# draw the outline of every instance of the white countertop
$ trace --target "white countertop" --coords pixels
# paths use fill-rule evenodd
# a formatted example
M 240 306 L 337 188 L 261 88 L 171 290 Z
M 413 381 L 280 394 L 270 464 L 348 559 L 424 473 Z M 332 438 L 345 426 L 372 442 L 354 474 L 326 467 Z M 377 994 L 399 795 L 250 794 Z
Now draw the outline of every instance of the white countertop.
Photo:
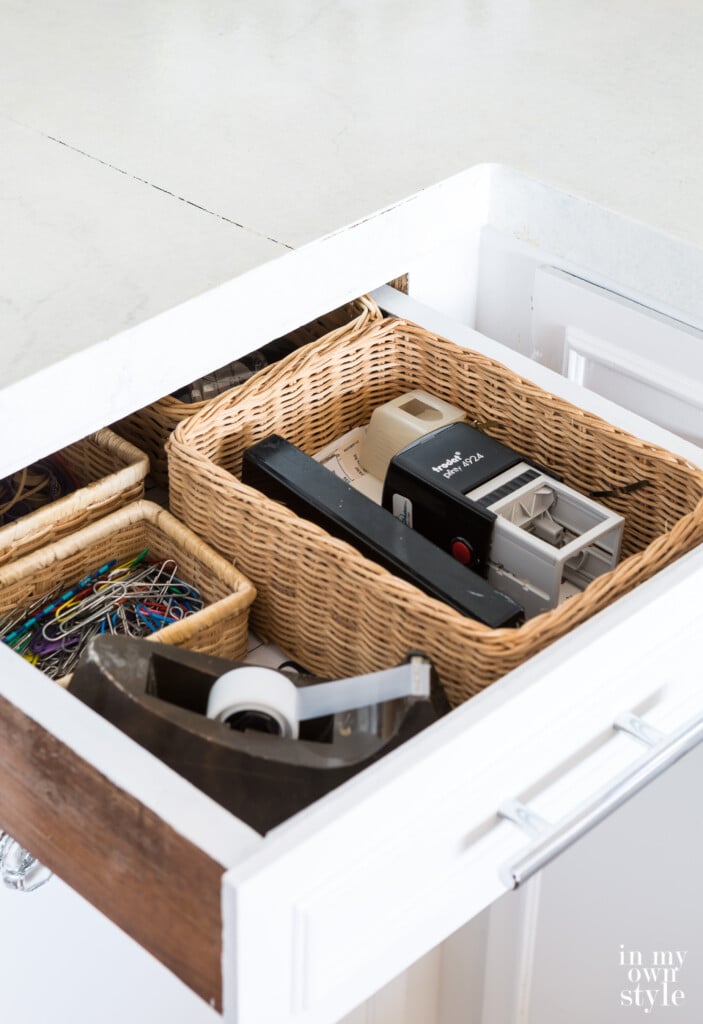
M 232 4 L 217 0 L 126 0 L 120 4 L 62 3 L 22 4 L 0 3 L 0 202 L 3 241 L 0 283 L 0 379 L 6 387 L 42 371 L 305 242 L 340 228 L 464 168 L 495 161 L 688 242 L 703 245 L 703 139 L 701 135 L 703 8 L 697 0 L 595 0 L 587 5 L 550 0 L 438 0 L 432 5 L 391 0 Z

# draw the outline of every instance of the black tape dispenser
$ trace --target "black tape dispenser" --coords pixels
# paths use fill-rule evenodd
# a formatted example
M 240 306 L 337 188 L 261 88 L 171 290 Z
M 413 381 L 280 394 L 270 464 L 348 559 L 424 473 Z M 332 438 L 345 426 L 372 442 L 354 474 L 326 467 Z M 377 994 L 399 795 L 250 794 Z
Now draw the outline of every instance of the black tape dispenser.
M 428 658 L 411 653 L 406 663 L 392 669 L 330 683 L 298 672 L 290 674 L 126 637 L 104 636 L 89 642 L 68 690 L 172 768 L 262 834 L 305 807 L 406 741 L 450 709 Z

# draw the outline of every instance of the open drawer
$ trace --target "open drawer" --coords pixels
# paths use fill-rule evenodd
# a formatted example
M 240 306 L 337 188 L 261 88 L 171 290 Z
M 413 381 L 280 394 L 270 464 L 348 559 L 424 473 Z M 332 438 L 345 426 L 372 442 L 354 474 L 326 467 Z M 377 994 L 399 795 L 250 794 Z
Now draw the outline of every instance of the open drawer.
M 697 549 L 369 769 L 262 838 L 5 648 L 0 648 L 0 825 L 223 1013 L 225 1019 L 240 1024 L 331 1024 L 577 837 L 621 796 L 662 769 L 699 736 L 703 707 L 695 672 L 703 574 L 703 550 Z M 207 351 L 154 370 L 153 391 L 116 397 L 107 414 L 112 420 L 206 369 L 212 367 L 408 269 L 411 275 L 411 299 L 385 289 L 376 294 L 380 304 L 506 364 L 543 387 L 703 466 L 701 450 L 566 379 L 466 325 L 491 321 L 486 296 L 467 283 L 481 280 L 479 239 L 484 231 L 505 230 L 518 186 L 545 239 L 545 251 L 574 251 L 567 268 L 597 273 L 597 238 L 588 253 L 578 220 L 590 213 L 574 201 L 489 169 L 478 169 L 350 229 L 313 244 L 166 315 L 166 325 L 184 341 L 197 318 L 213 330 Z M 561 827 L 544 833 L 538 843 L 510 818 L 526 818 L 524 806 Z M 102 352 L 105 363 L 127 357 L 131 346 L 145 341 L 148 323 Z M 261 304 L 272 287 L 291 296 L 284 323 L 279 308 L 262 321 Z M 623 239 L 633 228 L 602 213 L 596 230 Z M 671 242 L 652 235 L 649 252 L 665 267 Z M 625 726 L 651 737 L 655 728 L 664 734 L 650 751 Z M 16 455 L 18 465 L 41 453 L 42 437 Z M 92 412 L 86 403 L 86 419 L 69 425 L 78 437 Z M 151 323 L 154 340 L 165 330 L 163 317 Z M 224 332 L 222 314 L 242 329 Z M 601 275 L 611 283 L 617 267 L 613 262 Z M 413 304 L 414 292 L 435 311 Z M 623 718 L 635 714 L 648 729 Z

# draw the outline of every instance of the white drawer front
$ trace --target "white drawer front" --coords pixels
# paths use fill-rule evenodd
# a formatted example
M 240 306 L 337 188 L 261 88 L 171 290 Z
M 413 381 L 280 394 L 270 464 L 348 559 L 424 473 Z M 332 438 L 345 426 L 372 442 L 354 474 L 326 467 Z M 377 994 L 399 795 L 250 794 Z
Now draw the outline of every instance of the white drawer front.
M 333 1022 L 506 891 L 500 873 L 527 844 L 527 837 L 510 822 L 497 820 L 496 810 L 506 799 L 539 793 L 538 810 L 552 821 L 559 821 L 642 753 L 637 743 L 611 728 L 618 715 L 631 710 L 675 725 L 703 709 L 693 666 L 702 617 L 698 597 L 703 581 L 703 552 L 695 552 L 612 607 L 305 813 L 271 833 L 262 852 L 224 878 L 225 1018 L 238 1023 Z

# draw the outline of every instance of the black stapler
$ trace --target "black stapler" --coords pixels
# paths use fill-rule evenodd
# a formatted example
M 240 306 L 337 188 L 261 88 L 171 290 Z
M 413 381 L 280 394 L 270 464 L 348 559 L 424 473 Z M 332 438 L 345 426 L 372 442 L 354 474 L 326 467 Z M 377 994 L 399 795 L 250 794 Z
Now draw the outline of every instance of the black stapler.
M 89 642 L 68 690 L 184 777 L 263 835 L 412 737 L 450 709 L 430 662 L 422 655 L 411 654 L 403 665 L 381 672 L 330 683 L 300 672 L 287 674 L 132 638 L 105 635 Z

